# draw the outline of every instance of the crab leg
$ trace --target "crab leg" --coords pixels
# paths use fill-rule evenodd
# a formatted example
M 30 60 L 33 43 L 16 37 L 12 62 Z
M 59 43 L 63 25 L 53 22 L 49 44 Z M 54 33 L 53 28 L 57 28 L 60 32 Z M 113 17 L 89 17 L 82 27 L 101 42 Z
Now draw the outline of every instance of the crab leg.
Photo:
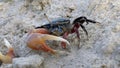
M 13 48 L 7 40 L 8 39 L 4 39 L 4 42 L 6 46 L 8 49 L 8 51 L 6 55 L 3 55 L 0 51 L 0 60 L 1 64 L 0 65 L 3 63 L 12 63 L 12 59 L 14 56 L 14 49 Z
M 82 25 L 80 25 L 83 30 L 86 34 L 88 40 L 88 33 L 84 26 Z
M 45 52 L 49 52 L 53 54 L 57 53 L 56 52 L 56 50 L 54 50 L 47 45 L 45 43 L 46 40 L 50 40 L 63 41 L 70 45 L 68 41 L 60 37 L 55 36 L 46 34 L 34 33 L 30 34 L 27 38 L 27 43 L 28 47 L 30 47 L 32 49 L 37 50 L 41 50 Z
M 86 22 L 97 23 L 99 23 L 93 20 L 87 19 Z

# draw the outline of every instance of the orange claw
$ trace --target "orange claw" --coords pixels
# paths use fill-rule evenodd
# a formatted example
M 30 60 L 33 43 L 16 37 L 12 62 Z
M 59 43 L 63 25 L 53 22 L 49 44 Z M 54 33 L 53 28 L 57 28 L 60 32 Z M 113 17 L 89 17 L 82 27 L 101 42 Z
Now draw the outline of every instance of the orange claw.
M 3 63 L 7 64 L 8 63 L 12 63 L 12 59 L 13 59 L 15 55 L 14 54 L 14 50 L 12 46 L 10 44 L 5 38 L 4 40 L 5 44 L 7 47 L 9 51 L 8 51 L 6 55 L 3 55 L 0 51 L 0 58 L 1 64 L 0 65 Z
M 60 37 L 54 36 L 55 35 L 44 34 L 40 33 L 42 34 L 38 33 L 32 33 L 28 35 L 27 39 L 27 43 L 28 47 L 30 47 L 32 49 L 37 50 L 41 50 L 45 52 L 48 52 L 52 54 L 56 54 L 56 52 L 58 51 L 54 50 L 48 46 L 46 45 L 45 41 L 48 40 L 52 40 L 63 41 L 70 45 L 68 41 Z

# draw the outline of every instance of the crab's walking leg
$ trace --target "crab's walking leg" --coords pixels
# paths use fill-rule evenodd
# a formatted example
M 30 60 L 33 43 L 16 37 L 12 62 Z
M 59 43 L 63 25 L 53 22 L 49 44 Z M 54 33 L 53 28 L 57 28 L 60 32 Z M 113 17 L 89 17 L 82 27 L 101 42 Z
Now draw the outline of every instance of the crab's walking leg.
M 88 33 L 84 26 L 82 25 L 80 25 L 83 30 L 86 34 L 87 36 L 87 40 L 88 38 Z
M 79 32 L 77 28 L 76 31 L 75 31 L 77 35 L 78 39 L 80 39 Z
M 97 22 L 93 20 L 88 19 L 85 21 L 93 23 L 97 23 Z
M 77 34 L 78 40 L 80 41 L 80 38 L 78 28 L 76 28 L 75 33 Z M 79 42 L 78 47 L 79 49 L 80 47 L 80 43 L 81 42 Z
M 8 52 L 6 55 L 3 55 L 0 51 L 0 60 L 2 63 L 0 64 L 5 63 L 12 63 L 12 59 L 13 59 L 15 55 L 14 54 L 14 49 L 13 48 L 7 40 L 8 39 L 4 39 L 5 44 L 9 51 Z
M 46 45 L 45 42 L 47 40 L 52 40 L 63 41 L 70 45 L 68 41 L 60 37 L 55 36 L 46 34 L 34 33 L 32 34 L 30 34 L 27 39 L 27 43 L 28 47 L 30 47 L 32 49 L 37 50 L 41 50 L 45 52 L 50 52 L 52 54 L 56 54 L 56 50 L 54 50 Z

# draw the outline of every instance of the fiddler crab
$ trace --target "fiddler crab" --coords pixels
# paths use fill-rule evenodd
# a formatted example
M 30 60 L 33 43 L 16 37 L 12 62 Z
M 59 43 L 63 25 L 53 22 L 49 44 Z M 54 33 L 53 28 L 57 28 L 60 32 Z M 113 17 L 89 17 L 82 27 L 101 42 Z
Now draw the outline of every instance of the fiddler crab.
M 71 24 L 69 19 L 67 19 L 63 18 L 51 21 L 49 24 L 46 24 L 38 27 L 34 27 L 36 28 L 28 32 L 26 43 L 27 43 L 27 46 L 34 50 L 40 50 L 46 52 L 47 52 L 54 55 L 61 52 L 58 52 L 58 50 L 55 50 L 48 46 L 46 43 L 47 40 L 52 40 L 61 41 L 61 44 L 62 48 L 66 48 L 67 43 L 69 45 L 71 44 L 66 40 L 68 35 L 74 33 L 76 33 L 79 40 L 80 39 L 79 32 L 78 30 L 80 26 L 86 34 L 88 38 L 88 33 L 84 26 L 83 27 L 83 23 L 87 22 L 85 23 L 89 24 L 89 22 L 94 23 L 98 23 L 98 22 L 85 18 L 87 17 L 82 16 L 77 18 L 73 21 L 73 23 Z M 0 51 L 0 66 L 3 63 L 12 63 L 12 59 L 15 57 L 16 57 L 14 53 L 14 49 L 10 43 L 9 43 L 7 39 L 4 39 L 5 44 L 8 49 L 8 51 L 6 55 L 3 55 Z M 63 38 L 61 37 L 59 36 L 63 36 Z
M 69 45 L 71 44 L 66 40 L 68 35 L 74 33 L 76 33 L 79 40 L 80 39 L 79 32 L 78 30 L 80 26 L 86 34 L 88 38 L 88 33 L 83 24 L 83 23 L 87 22 L 85 23 L 89 24 L 89 22 L 94 23 L 99 23 L 93 20 L 88 19 L 84 16 L 82 16 L 77 18 L 73 21 L 73 23 L 71 24 L 69 19 L 63 18 L 58 19 L 51 21 L 48 22 L 50 23 L 40 26 L 34 28 L 36 29 L 31 30 L 28 35 L 27 39 L 27 43 L 28 47 L 30 47 L 32 49 L 37 50 L 41 50 L 45 52 L 48 52 L 52 54 L 56 54 L 57 53 L 56 50 L 53 49 L 48 46 L 45 42 L 47 40 L 53 40 L 62 41 L 61 44 L 62 48 L 66 48 L 67 43 Z M 63 38 L 61 37 L 59 36 L 63 36 Z

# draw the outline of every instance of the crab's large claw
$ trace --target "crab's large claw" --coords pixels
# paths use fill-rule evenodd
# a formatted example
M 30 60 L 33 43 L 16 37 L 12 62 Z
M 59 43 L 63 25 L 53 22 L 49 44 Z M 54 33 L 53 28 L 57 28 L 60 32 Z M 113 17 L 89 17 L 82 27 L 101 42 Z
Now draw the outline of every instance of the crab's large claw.
M 12 59 L 14 56 L 13 48 L 7 40 L 8 39 L 4 39 L 4 42 L 6 46 L 8 49 L 8 51 L 6 55 L 3 55 L 0 51 L 0 60 L 1 64 L 4 63 L 8 64 L 6 63 L 12 63 Z
M 45 42 L 46 40 L 50 40 L 63 41 L 67 43 L 69 45 L 70 45 L 68 41 L 60 37 L 55 36 L 46 34 L 34 33 L 30 34 L 27 38 L 27 43 L 28 47 L 30 47 L 32 49 L 37 50 L 41 50 L 45 52 L 50 52 L 48 53 L 56 54 L 56 50 L 54 50 L 48 46 L 47 46 Z

